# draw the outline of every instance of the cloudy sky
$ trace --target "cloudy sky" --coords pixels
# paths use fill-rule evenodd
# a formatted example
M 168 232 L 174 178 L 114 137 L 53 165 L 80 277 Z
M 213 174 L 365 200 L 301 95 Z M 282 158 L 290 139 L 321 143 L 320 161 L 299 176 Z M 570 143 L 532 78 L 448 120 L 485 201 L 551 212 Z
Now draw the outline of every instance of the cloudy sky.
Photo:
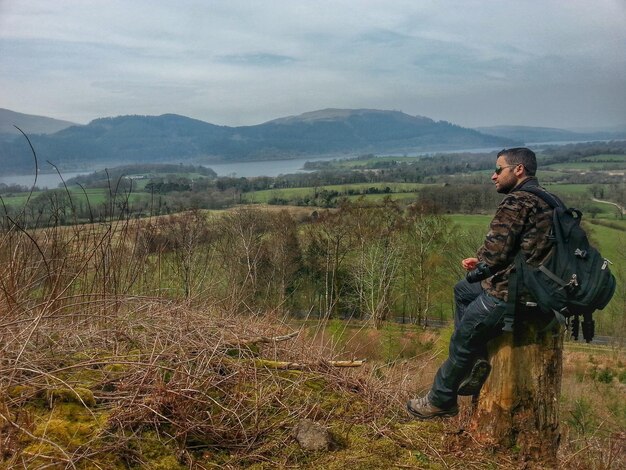
M 0 0 L 0 107 L 82 123 L 108 115 L 177 113 L 217 124 L 247 125 L 324 108 L 363 108 L 392 109 L 467 126 L 511 124 L 568 128 L 626 125 L 626 1 L 620 0 L 263 0 Z

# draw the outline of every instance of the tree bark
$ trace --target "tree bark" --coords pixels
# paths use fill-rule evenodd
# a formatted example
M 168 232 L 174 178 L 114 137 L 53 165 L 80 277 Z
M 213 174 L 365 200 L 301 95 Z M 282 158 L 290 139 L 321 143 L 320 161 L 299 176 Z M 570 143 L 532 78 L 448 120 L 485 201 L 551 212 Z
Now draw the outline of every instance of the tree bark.
M 562 331 L 545 331 L 549 319 L 532 311 L 517 312 L 514 333 L 505 333 L 488 344 L 488 352 L 492 370 L 477 401 L 472 420 L 472 427 L 477 439 L 485 443 L 515 449 L 523 462 L 541 462 L 543 468 L 556 466 L 556 456 L 560 439 L 558 407 L 561 387 L 563 336 Z

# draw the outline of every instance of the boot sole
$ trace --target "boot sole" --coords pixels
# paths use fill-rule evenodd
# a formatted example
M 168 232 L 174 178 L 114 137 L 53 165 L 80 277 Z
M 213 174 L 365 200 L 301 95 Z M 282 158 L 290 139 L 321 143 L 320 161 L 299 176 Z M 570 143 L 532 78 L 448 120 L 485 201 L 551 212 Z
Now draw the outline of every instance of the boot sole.
M 462 381 L 458 389 L 457 394 L 463 396 L 477 395 L 485 382 L 491 370 L 491 366 L 488 361 L 478 360 L 474 365 L 468 377 Z

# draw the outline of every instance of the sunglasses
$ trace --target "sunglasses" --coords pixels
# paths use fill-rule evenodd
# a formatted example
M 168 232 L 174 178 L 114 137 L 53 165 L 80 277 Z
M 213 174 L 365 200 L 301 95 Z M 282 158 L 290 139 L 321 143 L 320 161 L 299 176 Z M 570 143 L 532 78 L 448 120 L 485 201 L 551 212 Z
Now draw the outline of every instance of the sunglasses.
M 496 165 L 496 166 L 494 171 L 496 175 L 500 175 L 502 171 L 506 168 L 509 168 L 518 166 L 520 164 L 516 164 L 512 165 L 507 165 L 500 167 L 502 166 Z

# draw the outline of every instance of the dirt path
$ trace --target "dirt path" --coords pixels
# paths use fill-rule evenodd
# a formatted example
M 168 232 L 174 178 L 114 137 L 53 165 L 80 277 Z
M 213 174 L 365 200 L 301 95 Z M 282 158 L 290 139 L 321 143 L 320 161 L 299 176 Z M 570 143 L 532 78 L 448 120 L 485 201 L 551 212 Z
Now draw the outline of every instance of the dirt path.
M 622 215 L 626 215 L 626 209 L 618 204 L 610 201 L 602 200 L 594 198 L 591 199 L 596 202 L 608 204 L 612 205 L 616 207 L 620 210 Z

